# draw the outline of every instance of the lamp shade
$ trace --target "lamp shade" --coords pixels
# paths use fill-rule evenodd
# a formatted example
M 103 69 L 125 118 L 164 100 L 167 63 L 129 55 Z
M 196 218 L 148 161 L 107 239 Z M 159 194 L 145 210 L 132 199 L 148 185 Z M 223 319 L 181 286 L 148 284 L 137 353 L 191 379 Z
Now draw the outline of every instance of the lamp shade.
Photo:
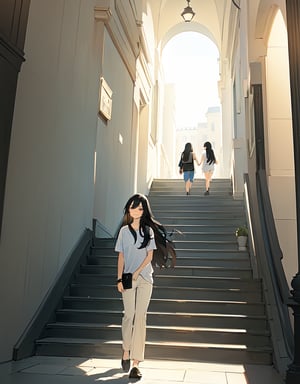
M 185 22 L 190 22 L 193 18 L 195 15 L 195 13 L 192 8 L 191 8 L 189 4 L 190 2 L 191 1 L 187 0 L 188 4 L 188 6 L 184 8 L 183 13 L 182 11 L 181 15 Z

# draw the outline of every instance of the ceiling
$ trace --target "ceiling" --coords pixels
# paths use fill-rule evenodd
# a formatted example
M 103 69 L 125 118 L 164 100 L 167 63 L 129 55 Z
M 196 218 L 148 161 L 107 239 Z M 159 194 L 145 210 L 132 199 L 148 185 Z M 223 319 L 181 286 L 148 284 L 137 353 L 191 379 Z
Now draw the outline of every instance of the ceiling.
M 238 9 L 234 4 L 238 5 L 238 0 L 206 0 L 191 0 L 190 5 L 196 13 L 191 23 L 184 22 L 180 14 L 188 4 L 186 0 L 146 0 L 151 11 L 154 24 L 154 35 L 157 37 L 156 46 L 163 48 L 166 43 L 175 35 L 181 32 L 188 31 L 193 31 L 201 33 L 207 36 L 213 40 L 219 49 L 224 48 L 224 41 L 223 36 L 228 36 L 227 31 L 230 29 L 231 15 L 237 13 Z

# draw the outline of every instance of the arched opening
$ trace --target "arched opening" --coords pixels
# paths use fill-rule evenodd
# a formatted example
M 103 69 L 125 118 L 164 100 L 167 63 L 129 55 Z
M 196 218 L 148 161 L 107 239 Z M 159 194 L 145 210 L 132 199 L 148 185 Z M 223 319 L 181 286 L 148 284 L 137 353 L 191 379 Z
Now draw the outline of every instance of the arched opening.
M 169 112 L 164 119 L 164 128 L 173 125 L 175 130 L 175 150 L 173 162 L 173 177 L 178 177 L 178 160 L 186 142 L 191 142 L 198 158 L 200 158 L 204 141 L 210 141 L 218 157 L 222 157 L 222 127 L 221 106 L 218 92 L 219 70 L 219 50 L 213 41 L 202 33 L 188 31 L 180 33 L 171 38 L 164 47 L 162 53 L 162 62 L 165 84 L 164 100 L 165 110 Z M 214 177 L 221 177 L 221 172 L 218 166 Z M 202 177 L 201 172 L 197 167 L 196 178 Z

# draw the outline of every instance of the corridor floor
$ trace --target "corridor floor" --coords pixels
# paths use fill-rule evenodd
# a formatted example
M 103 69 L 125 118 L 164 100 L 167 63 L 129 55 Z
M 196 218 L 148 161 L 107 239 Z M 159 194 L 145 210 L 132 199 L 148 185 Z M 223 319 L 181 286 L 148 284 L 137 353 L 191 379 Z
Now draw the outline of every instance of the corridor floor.
M 0 384 L 83 384 L 102 383 L 121 384 L 134 383 L 136 380 L 129 379 L 127 374 L 122 371 L 120 367 L 120 361 L 113 359 L 89 359 L 79 358 L 43 357 L 33 357 L 16 362 L 5 363 L 0 365 Z M 144 384 L 154 384 L 158 383 L 169 384 L 187 383 L 208 384 L 283 384 L 284 382 L 275 370 L 271 366 L 251 365 L 242 365 L 182 362 L 178 361 L 161 361 L 147 360 L 140 364 L 140 369 L 143 374 L 143 378 L 139 381 Z

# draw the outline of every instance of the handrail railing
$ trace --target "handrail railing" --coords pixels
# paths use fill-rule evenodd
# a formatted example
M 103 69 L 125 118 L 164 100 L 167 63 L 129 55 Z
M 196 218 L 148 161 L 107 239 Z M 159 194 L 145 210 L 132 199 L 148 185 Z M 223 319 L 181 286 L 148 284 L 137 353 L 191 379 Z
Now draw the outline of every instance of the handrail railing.
M 271 320 L 271 330 L 274 348 L 275 360 L 282 367 L 277 367 L 280 371 L 284 372 L 287 364 L 289 364 L 293 356 L 294 340 L 290 317 L 287 302 L 290 295 L 289 288 L 281 261 L 282 257 L 282 252 L 278 240 L 268 188 L 265 170 L 260 170 L 257 172 L 256 185 L 256 190 L 257 202 L 251 194 L 248 175 L 245 175 L 245 197 L 249 202 L 248 207 L 246 203 L 247 216 L 250 227 L 250 231 L 251 251 L 253 252 L 252 259 L 257 267 L 257 272 L 263 281 L 268 310 L 268 315 Z
M 94 218 L 93 221 L 93 233 L 94 237 L 112 238 L 114 237 L 104 226 L 100 221 Z
M 282 265 L 281 261 L 283 257 L 282 251 L 279 243 L 272 210 L 267 183 L 266 174 L 265 170 L 259 170 L 257 173 L 258 181 L 257 185 L 258 189 L 258 201 L 260 205 L 261 218 L 264 224 L 263 229 L 266 235 L 265 238 L 265 246 L 269 245 L 268 246 L 268 254 L 272 263 L 276 285 L 279 289 L 280 294 L 282 303 L 286 304 L 287 300 L 290 295 L 289 289 L 285 274 Z
M 279 313 L 279 318 L 284 336 L 285 343 L 289 357 L 293 358 L 294 340 L 290 317 L 287 304 L 287 301 L 290 296 L 290 292 L 283 267 L 281 261 L 283 257 L 282 251 L 278 240 L 268 188 L 266 174 L 265 170 L 259 170 L 257 173 L 257 193 L 260 215 L 262 231 L 264 238 L 265 253 L 267 258 L 270 273 L 272 281 L 272 286 L 277 304 L 278 304 L 277 309 Z

